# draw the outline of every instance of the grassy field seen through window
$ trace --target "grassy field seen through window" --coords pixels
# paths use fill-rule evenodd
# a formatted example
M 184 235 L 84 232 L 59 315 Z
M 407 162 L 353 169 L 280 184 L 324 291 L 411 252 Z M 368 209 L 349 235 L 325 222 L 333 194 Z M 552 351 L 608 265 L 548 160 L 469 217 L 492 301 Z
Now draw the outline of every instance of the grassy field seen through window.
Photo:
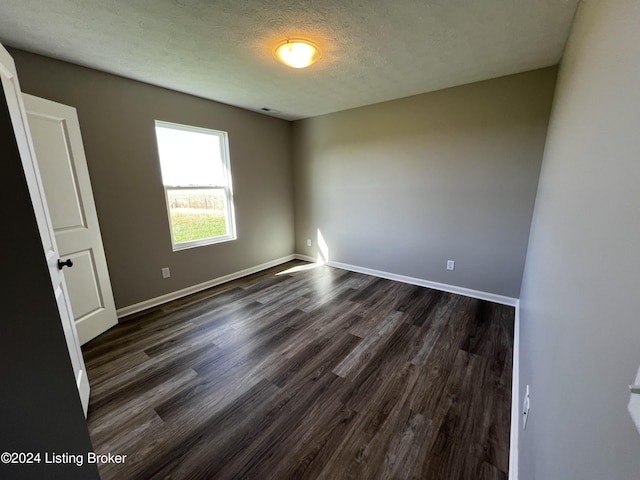
M 224 212 L 219 210 L 203 209 L 177 208 L 171 208 L 170 211 L 174 243 L 180 243 L 214 237 L 228 235 L 227 224 Z

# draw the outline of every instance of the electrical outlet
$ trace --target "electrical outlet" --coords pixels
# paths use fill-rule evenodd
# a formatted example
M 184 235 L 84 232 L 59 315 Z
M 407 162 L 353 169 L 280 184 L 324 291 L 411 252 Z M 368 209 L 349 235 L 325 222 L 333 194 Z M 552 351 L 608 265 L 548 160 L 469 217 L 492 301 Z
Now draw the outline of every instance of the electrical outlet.
M 162 274 L 162 278 L 165 279 L 170 277 L 170 271 L 169 267 L 165 267 L 161 269 Z
M 311 239 L 307 239 L 307 243 L 306 241 L 308 247 L 311 247 L 312 246 L 312 242 Z
M 447 270 L 454 270 L 455 266 L 455 261 L 451 260 L 448 260 L 447 263 Z
M 526 386 L 525 396 L 523 402 L 523 408 L 522 412 L 523 418 L 523 430 L 527 429 L 526 428 L 529 415 L 530 407 L 530 396 L 529 385 Z

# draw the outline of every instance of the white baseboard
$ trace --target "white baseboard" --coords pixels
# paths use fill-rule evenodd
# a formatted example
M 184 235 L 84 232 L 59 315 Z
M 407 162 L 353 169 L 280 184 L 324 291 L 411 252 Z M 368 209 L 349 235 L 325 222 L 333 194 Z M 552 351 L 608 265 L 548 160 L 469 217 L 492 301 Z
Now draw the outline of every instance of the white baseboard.
M 301 254 L 295 254 L 294 256 L 296 259 L 310 262 L 314 263 L 317 262 L 317 259 L 310 256 L 305 255 Z
M 516 306 L 518 302 L 517 298 L 509 297 L 475 290 L 411 277 L 386 272 L 332 261 L 328 261 L 327 265 L 338 268 L 401 282 L 429 288 L 479 299 L 510 306 Z M 304 259 L 303 256 L 296 255 L 296 258 Z M 315 262 L 315 259 L 310 260 Z
M 519 389 L 519 357 L 520 323 L 520 311 L 518 302 L 515 309 L 513 352 L 512 371 L 512 390 L 511 413 L 510 453 L 509 464 L 509 480 L 518 480 L 518 475 L 519 450 L 518 446 L 520 426 Z
M 138 303 L 121 308 L 116 311 L 118 318 L 133 314 L 165 303 L 230 281 L 238 279 L 287 262 L 295 259 L 297 255 L 289 255 L 281 258 L 220 277 L 170 293 Z

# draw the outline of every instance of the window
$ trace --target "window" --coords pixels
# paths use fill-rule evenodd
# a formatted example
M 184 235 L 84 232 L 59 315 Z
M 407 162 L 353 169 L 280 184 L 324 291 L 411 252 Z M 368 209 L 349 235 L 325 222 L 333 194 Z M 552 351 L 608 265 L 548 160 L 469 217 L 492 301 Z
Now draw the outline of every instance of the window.
M 170 225 L 173 251 L 236 239 L 232 186 L 229 159 L 228 138 L 226 132 L 156 121 L 155 126 L 161 170 Z

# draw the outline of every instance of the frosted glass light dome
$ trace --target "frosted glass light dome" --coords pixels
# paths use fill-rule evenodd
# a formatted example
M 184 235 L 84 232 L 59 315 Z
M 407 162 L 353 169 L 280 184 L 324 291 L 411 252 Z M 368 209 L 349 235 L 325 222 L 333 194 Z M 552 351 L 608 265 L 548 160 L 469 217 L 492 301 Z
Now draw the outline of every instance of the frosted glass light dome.
M 320 58 L 320 52 L 317 46 L 306 40 L 297 40 L 287 40 L 281 43 L 275 48 L 274 53 L 279 60 L 285 64 L 293 68 L 306 68 L 312 64 Z

